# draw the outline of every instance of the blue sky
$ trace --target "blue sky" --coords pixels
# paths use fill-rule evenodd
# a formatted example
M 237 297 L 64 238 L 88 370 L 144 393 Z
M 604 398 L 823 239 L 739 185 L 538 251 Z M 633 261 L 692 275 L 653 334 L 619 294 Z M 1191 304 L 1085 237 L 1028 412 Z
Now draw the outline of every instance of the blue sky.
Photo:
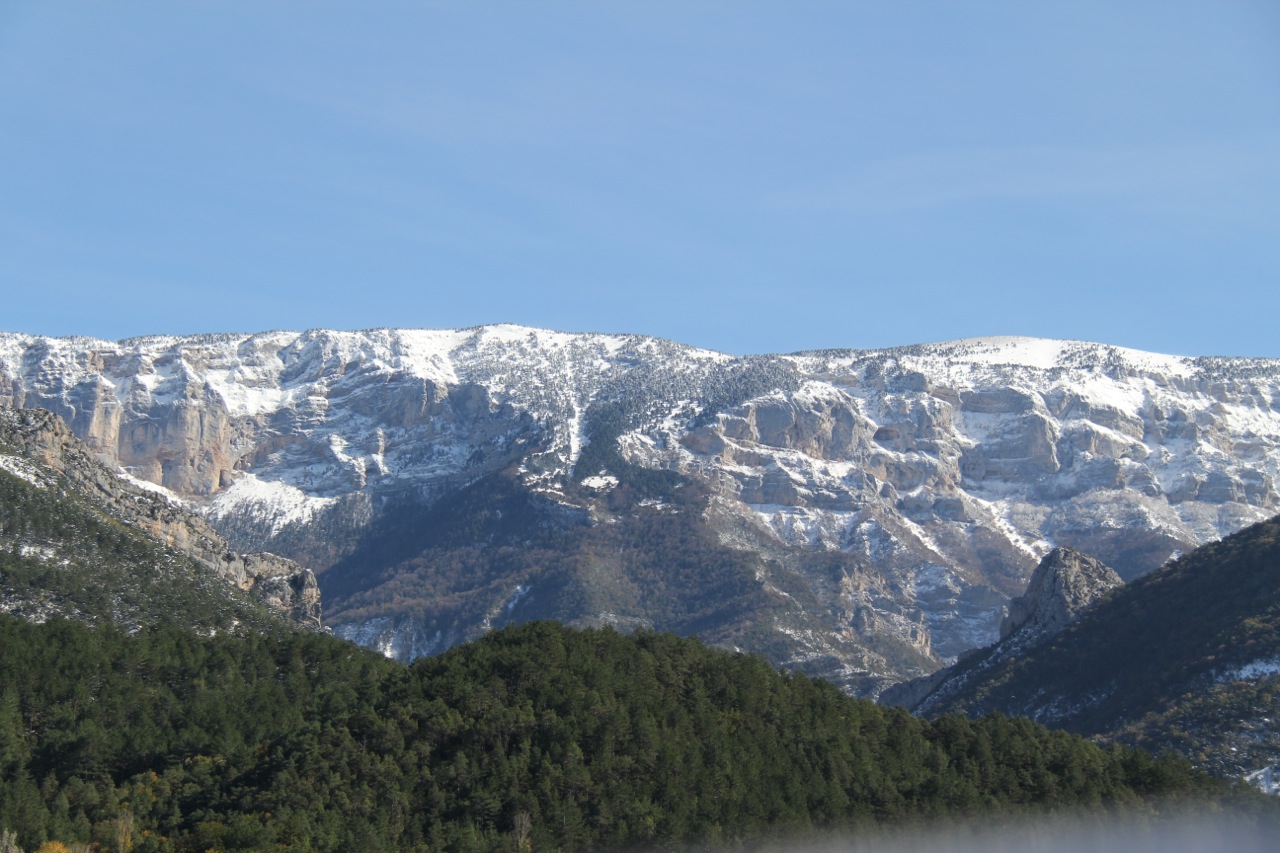
M 507 321 L 574 331 L 640 332 L 736 353 L 886 346 L 1001 333 L 1084 339 L 1171 353 L 1280 356 L 1280 4 L 1273 2 L 991 2 L 823 2 L 94 3 L 0 0 L 0 330 L 112 338 L 157 333 L 394 326 L 441 328 Z

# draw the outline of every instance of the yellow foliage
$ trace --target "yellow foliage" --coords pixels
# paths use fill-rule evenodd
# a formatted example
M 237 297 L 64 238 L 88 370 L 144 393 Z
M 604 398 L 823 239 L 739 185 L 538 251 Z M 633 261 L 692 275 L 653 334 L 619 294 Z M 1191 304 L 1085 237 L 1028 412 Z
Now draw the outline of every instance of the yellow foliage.
M 65 844 L 59 841 L 54 841 L 45 841 L 34 853 L 71 853 L 70 848 Z

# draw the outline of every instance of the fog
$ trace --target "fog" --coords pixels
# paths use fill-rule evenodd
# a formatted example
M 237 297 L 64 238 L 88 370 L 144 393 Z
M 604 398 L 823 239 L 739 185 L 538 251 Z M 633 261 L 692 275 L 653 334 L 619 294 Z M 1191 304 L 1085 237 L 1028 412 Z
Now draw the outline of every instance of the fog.
M 755 853 L 947 853 L 1201 853 L 1272 853 L 1280 849 L 1280 811 L 1267 816 L 1222 814 L 1183 818 L 1152 818 L 1122 821 L 1105 817 L 1009 822 L 1002 825 L 948 824 L 907 831 L 858 833 L 854 837 L 795 840 L 754 847 Z

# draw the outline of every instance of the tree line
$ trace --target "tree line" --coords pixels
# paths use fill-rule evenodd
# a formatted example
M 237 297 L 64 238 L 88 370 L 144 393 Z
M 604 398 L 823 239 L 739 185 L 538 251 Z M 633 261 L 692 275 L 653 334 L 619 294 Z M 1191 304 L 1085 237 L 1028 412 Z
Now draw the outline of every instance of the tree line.
M 723 652 L 665 633 L 576 630 L 543 621 L 511 628 L 406 667 L 331 637 L 300 633 L 207 637 L 161 624 L 135 633 L 62 621 L 38 625 L 0 616 L 0 829 L 25 850 L 52 843 L 125 851 L 276 851 L 579 850 L 613 846 L 739 845 L 774 835 L 884 825 L 933 816 L 967 817 L 1033 809 L 1158 809 L 1161 798 L 1180 794 L 1220 804 L 1246 796 L 1176 760 L 1124 747 L 1103 747 L 1008 716 L 923 720 L 844 695 L 827 683 L 777 671 L 757 657 Z

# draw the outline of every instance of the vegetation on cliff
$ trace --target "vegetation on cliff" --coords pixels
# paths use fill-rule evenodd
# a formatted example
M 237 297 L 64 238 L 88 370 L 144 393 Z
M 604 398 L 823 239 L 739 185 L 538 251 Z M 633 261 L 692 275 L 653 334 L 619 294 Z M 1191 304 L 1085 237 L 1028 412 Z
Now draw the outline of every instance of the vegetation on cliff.
M 285 622 L 194 559 L 162 544 L 104 511 L 46 470 L 39 471 L 46 481 L 23 478 L 0 468 L 0 610 L 39 620 L 58 614 L 90 623 L 109 622 L 131 629 L 157 622 L 205 631 L 285 631 Z

